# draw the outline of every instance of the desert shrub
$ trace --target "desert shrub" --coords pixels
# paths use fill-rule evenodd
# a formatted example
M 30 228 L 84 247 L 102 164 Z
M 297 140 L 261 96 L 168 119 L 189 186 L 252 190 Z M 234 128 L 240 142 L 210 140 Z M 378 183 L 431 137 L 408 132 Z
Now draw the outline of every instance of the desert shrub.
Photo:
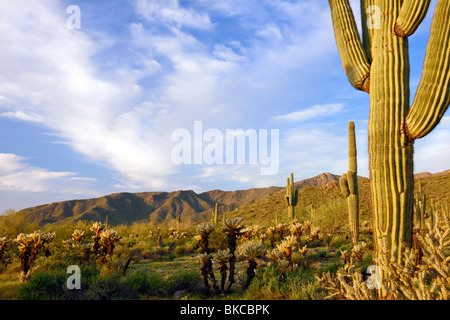
M 64 271 L 46 271 L 37 273 L 27 282 L 20 288 L 19 293 L 19 299 L 24 300 L 57 300 L 62 298 L 68 289 L 66 285 L 67 275 Z
M 339 231 L 345 231 L 348 227 L 348 219 L 347 206 L 346 202 L 341 199 L 334 199 L 327 202 L 317 207 L 317 209 L 311 217 L 312 224 L 320 229 L 323 234 L 329 233 L 334 234 Z
M 69 265 L 77 265 L 81 266 L 96 265 L 96 257 L 92 254 L 90 250 L 91 246 L 86 244 L 79 244 L 71 245 L 60 242 L 55 244 L 51 247 L 52 251 L 52 255 L 45 261 L 45 266 L 52 269 L 61 268 L 65 268 Z
M 168 290 L 168 285 L 166 281 L 161 274 L 152 272 L 150 273 L 142 270 L 129 274 L 125 281 L 129 287 L 139 295 L 154 296 L 165 296 Z
M 0 233 L 2 236 L 6 236 L 10 237 L 15 236 L 21 233 L 30 233 L 38 229 L 38 224 L 29 221 L 24 214 L 18 213 L 11 209 L 7 209 L 2 216 L 0 214 Z
M 198 245 L 190 242 L 185 242 L 187 243 L 177 245 L 174 249 L 173 252 L 176 256 L 182 256 L 190 254 L 195 252 L 195 248 L 196 249 Z
M 169 275 L 167 280 L 168 286 L 168 294 L 172 294 L 180 290 L 184 290 L 191 293 L 199 293 L 203 292 L 203 287 L 202 280 L 199 273 L 196 271 L 181 271 Z
M 262 300 L 279 300 L 283 299 L 288 300 L 309 300 L 318 299 L 320 295 L 320 290 L 313 280 L 313 276 L 309 274 L 305 274 L 300 270 L 296 272 L 287 273 L 283 281 L 280 281 L 279 274 L 274 266 L 270 266 L 259 271 L 257 277 L 255 277 L 250 285 L 243 295 L 243 299 Z
M 114 272 L 109 273 L 105 273 L 93 279 L 92 283 L 89 286 L 89 290 L 90 294 L 94 300 L 113 300 L 138 299 L 139 295 L 137 291 L 132 287 L 120 273 Z
M 18 295 L 18 299 L 23 300 L 62 300 L 83 299 L 87 299 L 90 297 L 89 290 L 91 283 L 98 277 L 99 271 L 96 267 L 85 266 L 80 268 L 81 276 L 81 289 L 73 289 L 71 290 L 67 288 L 67 280 L 71 274 L 66 273 L 66 269 L 41 270 L 36 272 L 31 278 L 20 287 Z

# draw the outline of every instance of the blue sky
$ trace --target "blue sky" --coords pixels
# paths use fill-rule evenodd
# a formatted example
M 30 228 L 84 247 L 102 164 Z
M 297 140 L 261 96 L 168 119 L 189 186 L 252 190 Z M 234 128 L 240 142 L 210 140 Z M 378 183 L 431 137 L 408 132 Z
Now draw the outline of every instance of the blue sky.
M 0 212 L 64 200 L 96 197 L 116 192 L 165 191 L 192 189 L 198 192 L 215 189 L 232 190 L 274 185 L 283 186 L 288 175 L 294 171 L 296 181 L 325 172 L 341 174 L 347 170 L 347 122 L 353 119 L 357 130 L 359 174 L 368 177 L 367 130 L 369 107 L 368 95 L 353 89 L 344 74 L 337 50 L 327 1 L 249 0 L 202 0 L 46 1 L 15 0 L 0 3 L 0 136 Z M 192 132 L 196 121 L 201 121 L 204 130 L 211 129 L 224 133 L 228 129 L 279 130 L 279 171 L 272 175 L 261 175 L 259 164 L 193 164 L 175 165 L 170 156 L 175 144 L 170 135 L 179 128 Z M 416 142 L 415 171 L 441 172 L 450 168 L 450 118 L 447 112 L 440 124 L 431 134 Z M 410 39 L 412 99 L 419 81 L 432 17 L 436 1 L 432 1 L 429 13 L 419 29 Z M 67 20 L 72 14 L 66 10 L 71 4 L 80 7 L 80 29 L 68 29 Z M 359 18 L 359 1 L 352 1 L 355 14 Z

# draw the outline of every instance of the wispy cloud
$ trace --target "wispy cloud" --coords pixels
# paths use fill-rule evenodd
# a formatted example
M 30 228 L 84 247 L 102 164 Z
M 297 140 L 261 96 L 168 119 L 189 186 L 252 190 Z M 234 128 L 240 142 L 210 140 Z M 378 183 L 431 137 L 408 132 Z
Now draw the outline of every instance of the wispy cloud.
M 44 120 L 42 116 L 38 114 L 32 113 L 26 113 L 22 111 L 18 110 L 19 111 L 12 111 L 4 112 L 0 113 L 0 117 L 4 118 L 15 119 L 24 121 L 29 122 L 33 122 L 40 123 L 44 122 Z
M 146 0 L 138 0 L 136 3 L 137 12 L 148 20 L 166 24 L 166 25 L 181 28 L 185 27 L 197 29 L 203 29 L 207 30 L 213 28 L 214 26 L 211 22 L 207 13 L 199 13 L 192 9 L 187 9 L 180 7 L 178 0 L 164 0 L 160 1 Z
M 0 153 L 0 191 L 16 191 L 37 193 L 41 192 L 55 192 L 73 195 L 85 195 L 93 191 L 92 184 L 98 180 L 93 178 L 77 176 L 77 173 L 71 172 L 58 172 L 52 171 L 42 168 L 32 166 L 26 162 L 26 159 L 14 154 L 10 154 Z
M 325 116 L 330 116 L 335 114 L 343 109 L 343 103 L 339 104 L 334 104 L 316 105 L 311 107 L 304 110 L 291 112 L 287 114 L 283 115 L 276 116 L 275 119 L 290 122 L 301 122 L 312 119 Z

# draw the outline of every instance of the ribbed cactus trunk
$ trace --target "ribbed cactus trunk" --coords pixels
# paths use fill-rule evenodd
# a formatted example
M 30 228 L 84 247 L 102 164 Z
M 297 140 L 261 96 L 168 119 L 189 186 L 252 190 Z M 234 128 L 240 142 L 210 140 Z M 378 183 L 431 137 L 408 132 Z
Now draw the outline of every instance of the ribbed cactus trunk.
M 344 68 L 351 83 L 355 88 L 370 93 L 369 140 L 369 162 L 374 234 L 376 246 L 381 237 L 388 240 L 388 249 L 391 260 L 399 262 L 402 257 L 398 254 L 403 246 L 410 247 L 412 242 L 413 204 L 413 144 L 415 140 L 428 134 L 439 122 L 448 107 L 450 99 L 449 83 L 450 79 L 449 65 L 450 55 L 449 45 L 450 39 L 450 0 L 438 0 L 434 16 L 425 59 L 422 78 L 414 100 L 410 108 L 408 36 L 414 33 L 427 12 L 431 0 L 361 0 L 363 42 L 361 42 L 351 8 L 348 0 L 329 0 L 337 43 Z M 377 245 L 376 256 L 383 254 L 381 248 Z
M 372 43 L 372 54 L 373 60 L 370 75 L 369 155 L 369 163 L 371 183 L 371 192 L 373 207 L 373 217 L 375 240 L 386 237 L 390 239 L 389 250 L 392 260 L 401 260 L 401 255 L 395 256 L 405 243 L 409 248 L 412 242 L 413 184 L 413 142 L 408 140 L 402 127 L 409 108 L 409 70 L 408 39 L 396 36 L 392 34 L 393 27 L 401 9 L 401 1 L 394 1 L 379 1 L 381 12 L 391 13 L 380 20 L 380 29 L 374 32 Z
M 350 121 L 348 125 L 348 148 L 349 166 L 347 174 L 343 174 L 339 181 L 341 190 L 344 196 L 347 197 L 348 207 L 349 226 L 352 242 L 355 246 L 358 242 L 359 236 L 359 197 L 357 175 L 357 153 L 354 121 Z
M 294 183 L 294 178 L 293 173 L 291 173 L 290 178 L 291 179 L 287 178 L 287 182 L 285 200 L 287 206 L 288 218 L 291 220 L 295 219 L 294 218 L 294 208 L 297 204 L 298 200 L 298 190 L 295 188 Z
M 213 213 L 213 222 L 216 226 L 218 223 L 218 203 L 216 203 L 215 206 Z

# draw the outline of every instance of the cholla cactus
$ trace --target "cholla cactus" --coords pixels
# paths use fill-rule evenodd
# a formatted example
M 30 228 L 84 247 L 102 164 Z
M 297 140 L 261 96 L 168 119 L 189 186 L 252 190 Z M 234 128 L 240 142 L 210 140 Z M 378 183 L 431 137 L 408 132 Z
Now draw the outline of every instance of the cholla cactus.
M 381 290 L 368 289 L 368 282 L 363 280 L 361 276 L 361 270 L 353 265 L 353 261 L 346 263 L 344 267 L 338 270 L 335 276 L 328 272 L 320 277 L 316 275 L 319 285 L 328 291 L 327 299 L 346 299 L 357 300 L 368 299 L 372 300 L 379 299 L 406 300 L 450 300 L 450 258 L 446 253 L 450 248 L 450 228 L 444 223 L 440 224 L 441 229 L 437 226 L 433 227 L 429 224 L 427 234 L 423 235 L 419 233 L 417 236 L 424 253 L 421 266 L 416 264 L 417 251 L 403 248 L 395 252 L 403 258 L 391 260 L 388 254 L 389 248 L 388 239 L 380 238 L 378 242 L 379 249 L 385 253 L 375 259 L 376 266 L 383 274 L 383 278 L 378 278 L 376 282 Z M 400 259 L 400 263 L 395 262 Z
M 230 264 L 230 269 L 227 287 L 226 287 L 225 291 L 228 292 L 234 282 L 235 265 L 236 259 L 235 253 L 236 249 L 236 245 L 237 237 L 241 235 L 242 231 L 245 227 L 242 222 L 243 222 L 243 218 L 238 217 L 236 218 L 228 218 L 223 221 L 223 225 L 224 225 L 222 230 L 227 234 L 228 238 L 228 245 L 230 254 L 232 255 L 229 260 Z
M 319 285 L 326 290 L 328 294 L 325 299 L 329 300 L 333 299 L 344 300 L 372 300 L 376 299 L 376 290 L 369 289 L 359 269 L 350 264 L 346 264 L 345 266 L 337 271 L 336 275 L 332 275 L 330 272 L 324 273 L 320 276 L 316 273 L 315 277 Z
M 272 248 L 276 248 L 275 235 L 275 227 L 271 226 L 273 227 L 269 227 L 266 231 L 266 232 L 269 236 L 270 237 L 270 241 Z
M 343 260 L 344 264 L 344 265 L 348 263 L 350 260 L 349 261 L 350 257 L 350 256 L 347 250 L 342 250 L 344 251 L 340 251 L 342 260 Z
M 228 267 L 227 265 L 229 261 L 232 256 L 228 251 L 219 249 L 216 256 L 216 260 L 219 265 L 219 269 L 221 276 L 221 289 L 222 293 L 225 289 L 225 286 L 227 278 L 227 273 Z
M 255 242 L 246 242 L 243 246 L 238 249 L 241 259 L 248 261 L 248 267 L 246 272 L 247 274 L 247 279 L 244 286 L 244 289 L 248 288 L 254 276 L 255 278 L 257 265 L 256 258 L 264 255 L 266 251 L 265 247 L 261 243 Z
M 277 247 L 277 249 L 283 254 L 284 258 L 288 261 L 290 266 L 292 267 L 293 266 L 292 255 L 294 248 L 295 243 L 296 245 L 296 238 L 293 236 L 287 236 Z
M 100 235 L 100 244 L 102 245 L 104 253 L 107 255 L 112 255 L 115 247 L 115 243 L 119 241 L 121 237 L 117 232 L 111 229 L 105 229 Z
M 302 246 L 304 247 L 299 248 L 298 253 L 304 256 L 307 252 L 307 245 Z
M 185 232 L 180 232 L 176 230 L 175 230 L 170 234 L 169 238 L 171 239 L 175 239 L 175 240 L 179 239 L 183 239 L 187 237 L 187 233 Z
M 280 273 L 279 278 L 280 281 L 284 281 L 285 280 L 285 276 L 290 267 L 289 261 L 283 259 L 279 259 L 277 264 L 276 271 L 278 271 Z
M 257 257 L 262 256 L 266 253 L 266 251 L 265 247 L 261 243 L 253 241 L 248 241 L 250 242 L 245 242 L 243 245 L 238 248 L 239 256 L 240 254 L 242 260 L 255 260 Z
M 304 232 L 305 230 L 307 234 L 310 235 L 311 231 L 312 223 L 311 221 L 305 221 L 303 224 L 304 228 Z
M 211 255 L 208 253 L 199 253 L 198 258 L 201 263 L 201 275 L 203 276 L 204 284 L 207 296 L 208 295 L 210 295 L 210 286 L 208 278 L 211 261 Z
M 200 245 L 202 249 L 202 253 L 210 253 L 209 244 L 209 237 L 211 233 L 215 230 L 215 226 L 211 223 L 205 222 L 196 227 L 196 231 L 199 235 L 200 236 L 199 241 L 199 245 Z
M 85 232 L 81 230 L 76 229 L 76 230 L 73 231 L 72 237 L 73 241 L 80 242 L 81 242 Z
M 361 263 L 362 263 L 364 253 L 367 245 L 365 242 L 362 242 L 357 244 L 353 247 L 352 252 L 350 257 L 351 259 L 356 258 L 360 264 Z
M 283 223 L 281 223 L 276 226 L 276 230 L 277 230 L 279 234 L 280 240 L 281 242 L 284 238 L 284 232 L 286 231 L 287 227 L 287 225 Z
M 91 237 L 93 238 L 94 242 L 92 247 L 91 250 L 94 254 L 98 254 L 100 251 L 101 246 L 100 241 L 100 234 L 102 233 L 105 228 L 105 226 L 100 222 L 96 222 L 91 226 L 90 230 L 94 232 L 96 234 L 95 235 Z
M 302 243 L 301 242 L 301 236 L 303 232 L 304 228 L 305 227 L 296 220 L 294 220 L 291 225 L 290 228 L 291 234 L 295 236 L 297 241 L 298 247 L 299 248 L 301 248 Z
M 2 237 L 1 239 L 0 237 L 0 261 L 3 258 L 4 254 L 7 249 L 9 245 L 9 241 L 6 237 Z
M 91 226 L 90 230 L 94 232 L 95 232 L 96 236 L 99 236 L 101 232 L 105 229 L 105 225 L 104 225 L 100 222 L 96 222 Z
M 247 241 L 251 240 L 256 237 L 257 237 L 260 232 L 262 226 L 256 225 L 253 226 L 249 226 L 242 230 L 242 239 L 243 241 Z
M 312 227 L 310 232 L 310 236 L 312 240 L 322 240 L 322 238 L 320 232 L 320 227 Z
M 19 277 L 22 281 L 28 280 L 31 275 L 30 269 L 34 261 L 39 253 L 40 249 L 44 250 L 46 256 L 50 255 L 49 247 L 49 243 L 54 239 L 56 233 L 45 233 L 39 230 L 30 234 L 26 234 L 20 233 L 14 241 L 19 244 L 19 258 L 21 262 L 21 271 Z
M 259 239 L 261 244 L 265 245 L 265 242 L 267 235 L 266 233 L 260 233 L 258 236 Z
M 389 293 L 390 298 L 400 300 L 406 299 L 411 300 L 450 300 L 450 268 L 449 264 L 450 258 L 444 253 L 450 249 L 450 228 L 441 233 L 437 228 L 433 228 L 429 225 L 429 232 L 425 235 L 418 235 L 419 240 L 424 251 L 423 264 L 418 266 L 416 264 L 416 256 L 417 252 L 409 249 L 405 249 L 397 253 L 402 255 L 401 263 L 391 262 L 385 255 L 374 260 L 385 275 L 383 282 L 384 289 Z M 382 250 L 387 251 L 388 247 L 387 240 L 381 238 L 378 243 Z
M 276 263 L 277 263 L 283 258 L 283 254 L 282 253 L 279 249 L 275 248 L 276 249 L 269 250 L 266 255 L 268 258 L 272 260 Z
M 196 229 L 196 231 L 199 235 L 199 239 L 198 239 L 202 254 L 210 254 L 209 243 L 209 237 L 211 233 L 215 230 L 215 225 L 211 223 L 206 222 L 199 225 Z M 202 268 L 202 272 L 207 272 L 212 282 L 213 287 L 217 292 L 219 291 L 212 267 L 212 261 L 210 256 L 209 261 L 206 261 Z M 208 294 L 210 293 L 208 284 L 207 293 Z

